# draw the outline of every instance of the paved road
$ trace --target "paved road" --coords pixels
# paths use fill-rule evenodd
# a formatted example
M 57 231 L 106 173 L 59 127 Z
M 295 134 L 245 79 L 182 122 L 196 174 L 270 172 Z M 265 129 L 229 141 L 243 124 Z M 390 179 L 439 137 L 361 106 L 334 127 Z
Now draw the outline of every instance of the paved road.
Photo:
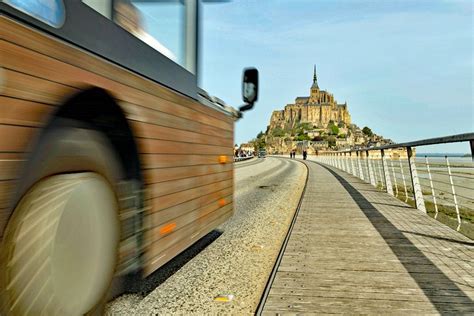
M 301 163 L 286 159 L 267 158 L 263 159 L 254 159 L 237 164 L 235 174 L 236 187 L 235 196 L 235 216 L 219 228 L 222 232 L 219 237 L 160 285 L 145 296 L 139 294 L 125 295 L 109 304 L 107 312 L 114 315 L 138 314 L 142 315 L 157 314 L 251 314 L 255 311 L 301 195 L 306 176 L 306 169 Z M 163 276 L 159 272 L 146 281 L 146 287 L 152 287 L 163 280 Z M 231 302 L 221 302 L 214 299 L 220 295 L 233 295 Z

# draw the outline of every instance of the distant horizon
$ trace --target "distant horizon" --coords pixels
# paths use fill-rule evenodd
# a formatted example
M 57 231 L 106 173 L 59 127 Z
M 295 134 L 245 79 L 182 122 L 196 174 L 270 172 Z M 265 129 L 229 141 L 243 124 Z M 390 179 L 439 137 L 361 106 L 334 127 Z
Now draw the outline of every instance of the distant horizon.
M 471 153 L 467 152 L 463 153 L 449 153 L 443 152 L 439 153 L 433 152 L 425 153 L 427 152 L 418 152 L 415 154 L 420 155 L 424 155 L 428 157 L 442 157 L 446 156 L 451 157 L 464 157 L 469 154 L 468 158 L 471 157 Z

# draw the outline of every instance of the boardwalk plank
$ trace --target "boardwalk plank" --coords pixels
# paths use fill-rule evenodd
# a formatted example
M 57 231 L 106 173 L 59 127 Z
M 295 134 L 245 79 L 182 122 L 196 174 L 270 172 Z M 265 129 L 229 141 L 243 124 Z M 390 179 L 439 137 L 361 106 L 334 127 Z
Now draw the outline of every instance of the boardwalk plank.
M 263 309 L 263 314 L 288 313 L 316 314 L 321 313 L 377 314 L 396 313 L 442 313 L 465 314 L 474 313 L 474 242 L 386 193 L 381 192 L 359 179 L 337 169 L 312 162 L 305 162 L 309 169 L 308 183 L 298 216 Z

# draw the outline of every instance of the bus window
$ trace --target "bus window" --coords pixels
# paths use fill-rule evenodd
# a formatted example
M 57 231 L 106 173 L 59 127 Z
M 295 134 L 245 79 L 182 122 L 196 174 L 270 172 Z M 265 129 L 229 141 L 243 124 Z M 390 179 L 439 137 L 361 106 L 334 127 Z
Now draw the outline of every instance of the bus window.
M 28 1 L 20 0 L 4 0 L 5 3 L 28 15 L 37 19 L 47 24 L 56 28 L 60 28 L 63 24 L 65 19 L 65 10 L 63 0 L 57 0 L 53 1 L 49 0 L 32 0 Z
M 195 14 L 189 14 L 189 10 L 195 10 L 194 1 L 164 0 L 114 0 L 114 21 L 126 30 L 164 55 L 194 73 L 195 69 L 194 61 L 195 59 L 195 41 L 189 41 L 188 36 L 194 36 L 195 32 L 194 27 L 189 28 L 190 23 L 194 22 L 192 18 Z

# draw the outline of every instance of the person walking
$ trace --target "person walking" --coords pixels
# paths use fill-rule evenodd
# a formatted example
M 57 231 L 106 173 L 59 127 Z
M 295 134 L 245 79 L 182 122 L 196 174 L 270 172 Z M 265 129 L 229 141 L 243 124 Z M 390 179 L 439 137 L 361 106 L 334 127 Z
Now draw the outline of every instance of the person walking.
M 306 160 L 307 156 L 307 151 L 305 150 L 303 150 L 303 159 Z

